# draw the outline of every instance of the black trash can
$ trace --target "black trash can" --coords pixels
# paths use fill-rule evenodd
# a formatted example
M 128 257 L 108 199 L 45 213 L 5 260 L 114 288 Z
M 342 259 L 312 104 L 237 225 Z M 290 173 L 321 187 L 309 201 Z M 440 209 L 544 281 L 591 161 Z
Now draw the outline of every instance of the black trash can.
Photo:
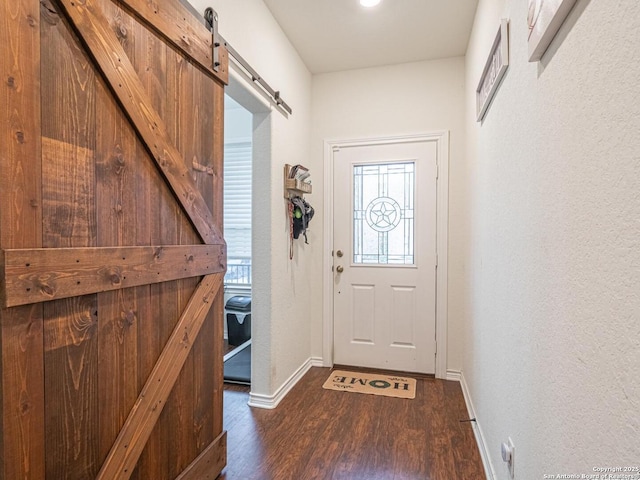
M 244 343 L 251 338 L 251 296 L 234 296 L 228 299 L 225 306 L 228 336 L 228 344 L 234 346 L 238 346 Z

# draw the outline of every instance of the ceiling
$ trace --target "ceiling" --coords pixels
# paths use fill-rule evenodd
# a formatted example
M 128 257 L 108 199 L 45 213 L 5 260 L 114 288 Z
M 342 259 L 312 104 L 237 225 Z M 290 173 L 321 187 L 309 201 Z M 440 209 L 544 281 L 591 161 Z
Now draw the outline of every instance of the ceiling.
M 266 4 L 289 39 L 313 74 L 459 56 L 465 54 L 478 0 L 383 0 L 378 6 L 371 8 L 361 7 L 358 0 L 263 0 Z

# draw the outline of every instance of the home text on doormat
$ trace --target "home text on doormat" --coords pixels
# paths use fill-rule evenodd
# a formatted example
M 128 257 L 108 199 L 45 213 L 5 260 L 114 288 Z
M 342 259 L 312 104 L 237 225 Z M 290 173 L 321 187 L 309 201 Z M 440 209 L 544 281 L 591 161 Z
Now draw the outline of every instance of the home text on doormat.
M 395 375 L 384 375 L 372 373 L 353 372 L 337 370 L 333 370 L 323 386 L 324 389 L 387 396 L 399 398 L 414 399 L 416 392 L 416 380 L 412 378 L 403 377 Z

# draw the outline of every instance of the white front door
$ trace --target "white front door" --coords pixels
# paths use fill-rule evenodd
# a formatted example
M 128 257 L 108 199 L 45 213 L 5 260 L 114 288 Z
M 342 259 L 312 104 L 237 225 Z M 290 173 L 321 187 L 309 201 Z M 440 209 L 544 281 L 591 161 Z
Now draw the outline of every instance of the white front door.
M 405 143 L 344 147 L 334 150 L 334 303 L 334 364 L 370 367 L 410 372 L 435 373 L 436 265 L 436 204 L 437 142 L 417 141 Z

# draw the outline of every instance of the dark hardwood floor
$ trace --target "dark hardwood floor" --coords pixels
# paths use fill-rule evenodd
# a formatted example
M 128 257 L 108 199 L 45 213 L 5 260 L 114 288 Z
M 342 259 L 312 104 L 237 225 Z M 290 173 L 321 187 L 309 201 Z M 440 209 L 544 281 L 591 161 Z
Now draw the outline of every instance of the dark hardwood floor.
M 248 387 L 226 385 L 224 395 L 224 427 L 228 432 L 228 465 L 219 478 L 226 480 L 322 480 L 327 479 L 362 480 L 475 480 L 486 479 L 471 425 L 459 421 L 468 417 L 459 383 L 427 378 L 418 378 L 416 399 L 409 400 L 325 390 L 321 387 L 331 371 L 327 368 L 312 368 L 275 410 L 265 410 L 248 407 Z

